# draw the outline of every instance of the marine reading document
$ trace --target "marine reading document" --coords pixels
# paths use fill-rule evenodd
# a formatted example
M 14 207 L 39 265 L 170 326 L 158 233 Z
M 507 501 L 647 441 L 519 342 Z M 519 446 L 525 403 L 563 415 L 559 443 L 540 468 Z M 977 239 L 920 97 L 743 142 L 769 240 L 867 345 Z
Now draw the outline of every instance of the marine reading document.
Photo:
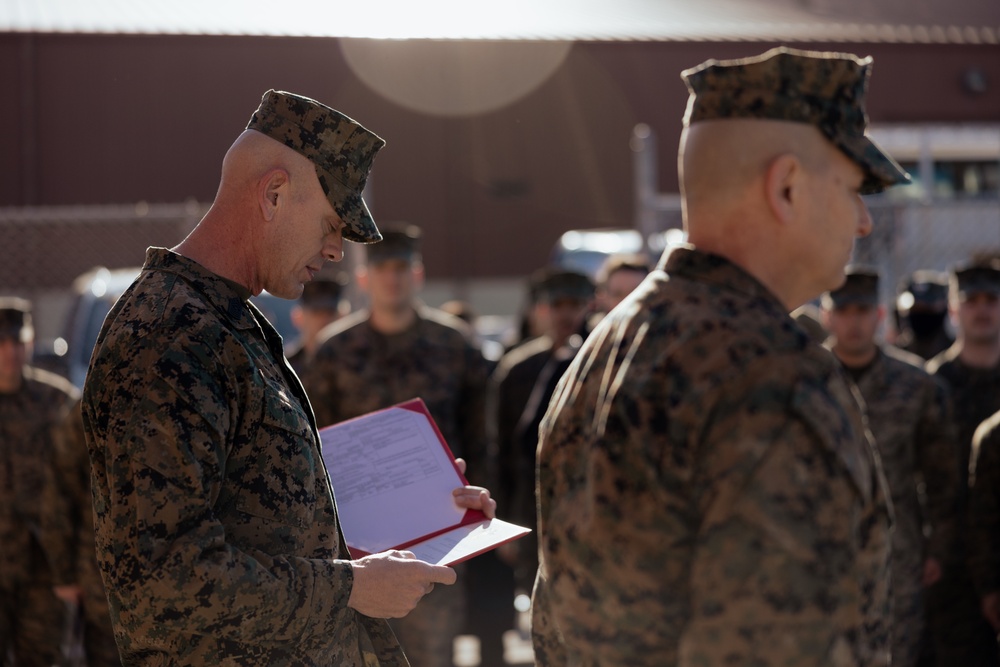
M 322 453 L 334 489 L 342 529 L 353 558 L 393 549 L 411 551 L 419 559 L 433 564 L 453 565 L 529 533 L 530 529 L 496 519 L 488 519 L 480 510 L 469 510 L 458 507 L 452 496 L 452 490 L 468 483 L 457 467 L 452 453 L 421 399 L 416 399 L 320 429 Z

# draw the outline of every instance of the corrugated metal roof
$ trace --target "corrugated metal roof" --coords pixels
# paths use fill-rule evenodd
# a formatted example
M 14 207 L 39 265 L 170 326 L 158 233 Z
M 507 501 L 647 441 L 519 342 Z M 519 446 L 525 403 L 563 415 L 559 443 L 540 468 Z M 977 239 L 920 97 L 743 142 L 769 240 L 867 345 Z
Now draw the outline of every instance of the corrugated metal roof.
M 994 0 L 509 0 L 487 3 L 480 0 L 280 0 L 4 0 L 0 5 L 0 32 L 246 35 L 410 39 L 736 41 L 794 41 L 1000 44 L 1000 2 Z

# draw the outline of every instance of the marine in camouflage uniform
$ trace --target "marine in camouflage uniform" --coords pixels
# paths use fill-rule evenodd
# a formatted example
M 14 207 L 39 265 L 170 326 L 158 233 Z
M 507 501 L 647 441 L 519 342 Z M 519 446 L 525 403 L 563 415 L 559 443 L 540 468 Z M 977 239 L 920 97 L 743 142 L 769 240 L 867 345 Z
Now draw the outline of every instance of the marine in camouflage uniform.
M 894 667 L 915 667 L 920 656 L 924 623 L 924 580 L 931 584 L 941 576 L 941 566 L 947 559 L 960 519 L 957 506 L 959 487 L 964 482 L 954 445 L 955 433 L 947 387 L 924 371 L 922 359 L 891 346 L 879 346 L 874 337 L 885 312 L 878 305 L 878 273 L 861 267 L 848 269 L 844 286 L 823 296 L 823 313 L 831 334 L 827 343 L 856 384 L 865 401 L 868 424 L 874 436 L 889 486 L 896 520 L 893 536 L 892 585 L 892 658 Z
M 283 357 L 280 336 L 249 300 L 252 286 L 291 299 L 325 260 L 342 257 L 341 239 L 373 243 L 381 238 L 360 196 L 375 154 L 385 142 L 352 120 L 312 99 L 268 90 L 245 131 L 227 152 L 219 193 L 210 211 L 176 252 L 151 247 L 139 277 L 115 304 L 99 336 L 84 390 L 83 419 L 91 462 L 98 561 L 106 587 L 116 636 L 124 665 L 403 666 L 407 663 L 386 621 L 359 613 L 357 606 L 385 615 L 404 613 L 433 584 L 455 579 L 449 569 L 383 554 L 352 561 L 344 543 L 312 411 L 301 385 Z M 269 246 L 265 254 L 251 244 L 255 236 Z M 217 266 L 233 280 L 209 270 L 202 262 Z
M 947 349 L 953 344 L 954 340 L 945 327 L 948 311 L 948 277 L 940 272 L 919 269 L 912 274 L 896 300 L 896 308 L 900 318 L 902 329 L 895 342 L 896 346 L 925 360 L 930 359 Z
M 927 362 L 926 370 L 948 383 L 952 394 L 957 435 L 956 447 L 962 469 L 969 471 L 973 437 L 980 424 L 1000 408 L 1000 263 L 981 265 L 974 264 L 957 267 L 952 274 L 952 292 L 957 303 L 958 339 L 953 346 Z M 960 531 L 945 565 L 943 579 L 928 590 L 928 626 L 932 633 L 935 662 L 939 667 L 948 667 L 952 665 L 993 666 L 1000 664 L 995 632 L 981 613 L 979 597 L 969 572 L 966 532 Z M 964 517 L 968 510 L 967 477 L 960 488 L 959 510 Z
M 868 233 L 871 222 L 857 193 L 876 191 L 905 178 L 905 174 L 864 137 L 863 99 L 870 59 L 779 49 L 746 61 L 711 62 L 683 74 L 691 92 L 682 145 L 686 222 L 693 247 L 673 249 L 637 290 L 595 328 L 561 381 L 541 426 L 537 473 L 541 562 L 534 592 L 532 632 L 536 658 L 540 665 L 888 665 L 891 507 L 884 477 L 854 396 L 835 359 L 797 326 L 787 312 L 835 285 L 849 253 L 851 235 Z M 795 202 L 797 155 L 814 149 L 829 162 L 830 189 L 836 173 L 851 173 L 852 190 L 837 190 L 840 220 L 822 206 L 811 211 L 806 229 L 838 229 L 838 241 L 807 246 L 790 230 L 804 221 L 773 225 L 774 202 Z M 718 163 L 735 155 L 749 165 L 768 164 L 766 202 L 761 177 L 735 181 L 720 191 Z M 768 278 L 769 287 L 734 261 L 702 249 L 734 242 L 737 231 L 748 238 L 742 248 Z M 796 265 L 795 278 L 775 278 Z
M 321 426 L 333 424 L 414 398 L 422 398 L 455 456 L 466 458 L 470 477 L 482 476 L 486 460 L 484 409 L 487 364 L 466 324 L 459 319 L 419 303 L 415 295 L 419 285 L 412 272 L 420 270 L 419 229 L 412 225 L 382 228 L 383 242 L 367 247 L 365 281 L 372 300 L 372 309 L 357 311 L 326 328 L 313 359 L 303 372 L 303 381 Z M 405 618 L 391 621 L 410 662 L 416 667 L 451 666 L 453 639 L 461 633 L 467 603 L 463 585 L 436 588 Z M 409 289 L 409 296 L 400 296 L 406 327 L 388 332 L 376 322 L 382 287 L 375 285 L 375 272 L 383 270 L 400 273 L 388 281 L 403 280 L 410 286 L 396 291 L 395 286 L 386 287 L 396 296 Z M 462 579 L 466 569 L 462 564 L 456 568 Z
M 33 333 L 30 316 L 30 302 L 14 297 L 0 298 L 0 663 L 5 663 L 9 651 L 18 666 L 48 666 L 62 663 L 67 638 L 70 607 L 55 595 L 53 573 L 41 537 L 43 507 L 39 502 L 47 481 L 46 472 L 53 456 L 50 430 L 66 413 L 79 393 L 68 381 L 51 373 L 26 365 Z
M 535 458 L 538 441 L 538 428 L 559 380 L 572 361 L 582 342 L 579 333 L 595 297 L 595 285 L 588 276 L 577 272 L 558 269 L 545 269 L 535 275 L 536 312 L 544 334 L 513 349 L 502 357 L 491 378 L 489 405 L 490 432 L 496 443 L 497 464 L 491 468 L 497 470 L 497 480 L 493 488 L 501 505 L 513 523 L 534 528 L 536 519 L 534 484 Z M 516 587 L 530 592 L 538 566 L 536 531 L 504 548 L 514 567 Z
M 980 600 L 982 612 L 996 632 L 1000 633 L 1000 410 L 980 425 L 974 436 L 970 474 L 971 487 L 968 520 L 969 569 Z
M 97 562 L 95 540 L 90 465 L 83 427 L 81 402 L 77 401 L 52 429 L 53 454 L 48 467 L 48 481 L 42 493 L 42 539 L 52 567 L 54 586 L 75 589 L 81 609 L 81 633 L 82 645 L 88 667 L 109 667 L 121 665 L 121 660 L 115 641 L 107 599 Z
M 310 363 L 322 331 L 327 326 L 349 312 L 349 303 L 345 297 L 344 293 L 348 278 L 345 272 L 338 270 L 328 270 L 317 275 L 303 287 L 303 291 L 298 303 L 291 311 L 291 320 L 301 336 L 287 352 L 288 361 L 297 374 L 301 375 Z

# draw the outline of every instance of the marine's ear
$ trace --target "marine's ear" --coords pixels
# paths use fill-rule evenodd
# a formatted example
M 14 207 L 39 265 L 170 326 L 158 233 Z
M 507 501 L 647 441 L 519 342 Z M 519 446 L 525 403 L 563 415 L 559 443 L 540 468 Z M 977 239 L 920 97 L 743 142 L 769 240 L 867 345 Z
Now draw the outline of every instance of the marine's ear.
M 772 159 L 765 170 L 764 185 L 766 202 L 773 216 L 780 224 L 785 225 L 791 224 L 796 218 L 800 201 L 804 194 L 804 166 L 798 157 L 792 153 L 783 153 Z
M 264 174 L 258 182 L 256 196 L 256 201 L 265 220 L 273 220 L 279 209 L 284 203 L 289 191 L 289 172 L 282 168 L 274 168 Z

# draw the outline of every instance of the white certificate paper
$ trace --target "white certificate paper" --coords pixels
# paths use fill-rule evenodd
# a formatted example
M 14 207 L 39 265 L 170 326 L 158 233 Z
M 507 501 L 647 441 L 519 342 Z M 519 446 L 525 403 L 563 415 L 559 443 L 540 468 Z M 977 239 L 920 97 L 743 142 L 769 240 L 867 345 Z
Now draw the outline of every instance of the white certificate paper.
M 452 565 L 527 534 L 529 529 L 495 519 L 487 519 L 482 512 L 460 508 L 454 501 L 451 491 L 468 483 L 457 468 L 453 457 L 422 401 L 414 400 L 321 429 L 322 451 L 335 493 L 341 525 L 352 554 L 361 555 L 396 549 L 412 551 L 419 559 L 436 564 Z

